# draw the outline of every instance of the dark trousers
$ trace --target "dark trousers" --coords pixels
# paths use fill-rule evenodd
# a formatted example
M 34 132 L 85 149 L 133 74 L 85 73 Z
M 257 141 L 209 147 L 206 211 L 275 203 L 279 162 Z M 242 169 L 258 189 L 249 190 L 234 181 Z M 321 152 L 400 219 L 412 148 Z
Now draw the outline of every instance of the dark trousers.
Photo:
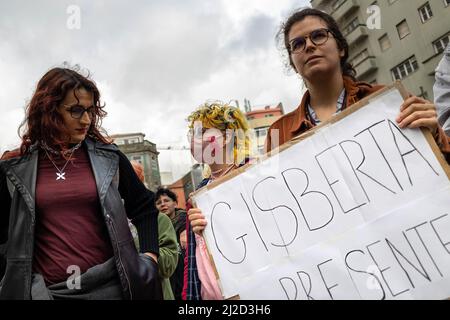
M 32 300 L 123 300 L 122 289 L 113 257 L 104 263 L 90 268 L 84 273 L 80 275 L 79 282 L 79 287 L 72 288 L 73 283 L 69 280 L 70 284 L 63 282 L 46 286 L 43 276 L 40 274 L 33 274 L 31 292 Z

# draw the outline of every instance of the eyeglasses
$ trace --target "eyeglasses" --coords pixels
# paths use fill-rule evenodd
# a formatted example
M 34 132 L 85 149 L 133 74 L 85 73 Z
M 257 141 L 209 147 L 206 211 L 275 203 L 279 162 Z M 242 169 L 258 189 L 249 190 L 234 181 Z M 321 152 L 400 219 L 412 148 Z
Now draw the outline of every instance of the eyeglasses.
M 201 142 L 204 140 L 210 140 L 211 142 L 216 140 L 217 139 L 222 136 L 222 134 L 219 129 L 211 128 L 206 128 L 199 126 L 200 127 L 195 127 L 190 129 L 187 134 L 187 138 L 189 143 L 193 142 L 191 141 L 197 142 Z M 213 139 L 212 141 L 209 139 Z
M 95 108 L 96 107 L 92 106 L 88 108 L 84 108 L 83 106 L 77 105 L 68 106 L 70 105 L 63 105 L 67 107 L 66 110 L 69 111 L 73 119 L 81 119 L 86 111 L 91 119 L 93 119 L 95 115 Z
M 329 34 L 333 34 L 329 29 L 321 28 L 323 29 L 318 29 L 313 31 L 308 35 L 295 38 L 289 42 L 290 46 L 290 52 L 293 53 L 300 53 L 304 51 L 306 47 L 306 44 L 308 37 L 314 45 L 318 46 L 322 45 L 327 42 L 329 38 Z

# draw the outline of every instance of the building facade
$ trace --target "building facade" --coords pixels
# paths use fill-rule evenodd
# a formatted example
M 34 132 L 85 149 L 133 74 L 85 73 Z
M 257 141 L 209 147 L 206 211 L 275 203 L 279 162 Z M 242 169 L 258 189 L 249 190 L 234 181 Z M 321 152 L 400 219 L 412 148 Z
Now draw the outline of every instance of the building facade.
M 311 0 L 311 6 L 331 14 L 335 18 L 349 43 L 350 49 L 350 61 L 356 70 L 358 79 L 371 83 L 389 84 L 399 79 L 411 93 L 433 101 L 434 72 L 443 55 L 443 51 L 449 42 L 450 32 L 450 0 Z
M 189 195 L 197 189 L 197 187 L 203 179 L 203 175 L 202 174 L 203 170 L 203 166 L 200 164 L 195 164 L 190 171 L 186 173 L 183 177 L 171 184 L 164 187 L 169 189 L 177 195 L 178 203 L 178 208 L 186 209 L 186 203 L 189 197 Z
M 128 134 L 117 134 L 111 136 L 122 152 L 127 156 L 130 161 L 133 160 L 141 164 L 144 169 L 144 178 L 150 190 L 155 191 L 161 186 L 161 180 L 158 161 L 158 152 L 155 144 L 145 139 L 145 134 L 141 133 L 132 133 Z
M 284 113 L 283 106 L 280 102 L 276 107 L 266 106 L 261 109 L 251 110 L 248 108 L 246 113 L 246 117 L 248 121 L 250 128 L 254 130 L 254 139 L 253 143 L 255 143 L 257 147 L 258 152 L 260 155 L 264 154 L 264 148 L 268 130 L 271 124 L 281 117 Z

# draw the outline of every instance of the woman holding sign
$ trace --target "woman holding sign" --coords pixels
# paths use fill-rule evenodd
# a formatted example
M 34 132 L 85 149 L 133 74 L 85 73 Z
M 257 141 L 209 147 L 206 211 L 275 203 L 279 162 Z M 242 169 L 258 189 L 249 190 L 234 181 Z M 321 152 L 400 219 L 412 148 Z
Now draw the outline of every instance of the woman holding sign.
M 348 61 L 349 53 L 349 46 L 335 20 L 329 15 L 321 11 L 307 8 L 299 11 L 290 16 L 283 25 L 279 33 L 289 57 L 290 66 L 302 77 L 308 90 L 304 95 L 300 105 L 297 109 L 274 122 L 269 130 L 266 143 L 266 150 L 269 151 L 287 142 L 312 128 L 329 119 L 349 106 L 384 87 L 356 81 L 356 72 Z M 396 120 L 400 128 L 417 128 L 424 127 L 430 130 L 449 163 L 450 160 L 450 150 L 449 139 L 438 124 L 435 105 L 424 99 L 411 95 L 400 107 L 400 112 Z M 199 209 L 193 209 L 188 212 L 192 228 L 195 233 L 201 234 L 207 223 L 206 219 Z
M 289 17 L 278 33 L 278 37 L 283 40 L 289 59 L 290 66 L 301 76 L 308 90 L 304 95 L 299 107 L 291 113 L 285 115 L 272 124 L 269 130 L 266 143 L 266 150 L 269 151 L 287 142 L 323 122 L 328 120 L 336 114 L 367 96 L 383 88 L 382 86 L 355 81 L 356 72 L 348 61 L 349 53 L 349 46 L 336 22 L 330 15 L 318 10 L 308 8 L 296 12 Z M 420 97 L 410 96 L 400 107 L 400 112 L 396 120 L 400 128 L 415 128 L 424 127 L 430 130 L 449 163 L 450 160 L 450 148 L 449 139 L 438 124 L 436 109 L 434 104 Z
M 244 114 L 237 108 L 222 103 L 206 103 L 188 117 L 190 130 L 188 138 L 191 144 L 191 152 L 195 159 L 200 163 L 206 164 L 206 177 L 197 188 L 205 186 L 215 180 L 226 176 L 247 162 L 249 158 L 249 139 L 248 134 L 249 127 Z M 204 240 L 199 231 L 204 229 L 206 221 L 200 209 L 193 208 L 188 211 L 188 219 L 192 222 L 186 224 L 188 239 L 185 263 L 185 277 L 183 295 L 183 299 L 190 300 L 198 300 L 223 299 L 206 249 Z

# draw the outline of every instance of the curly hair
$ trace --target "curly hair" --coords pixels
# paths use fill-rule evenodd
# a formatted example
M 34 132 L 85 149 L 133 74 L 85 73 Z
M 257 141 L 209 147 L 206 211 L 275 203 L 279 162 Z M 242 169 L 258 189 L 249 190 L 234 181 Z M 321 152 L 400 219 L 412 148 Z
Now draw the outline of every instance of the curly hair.
M 172 201 L 177 202 L 178 202 L 177 196 L 174 192 L 167 188 L 163 188 L 161 187 L 159 188 L 158 188 L 154 198 L 155 200 L 155 202 L 159 200 L 160 197 L 165 195 L 165 196 L 169 197 Z
M 70 91 L 74 89 L 74 94 L 77 99 L 76 90 L 80 89 L 84 89 L 93 95 L 95 110 L 91 125 L 88 130 L 88 136 L 96 140 L 109 144 L 111 140 L 105 137 L 101 132 L 105 132 L 101 127 L 101 122 L 107 113 L 103 110 L 105 106 L 100 104 L 100 93 L 95 83 L 88 76 L 84 76 L 74 70 L 66 68 L 53 68 L 46 73 L 39 81 L 36 89 L 26 109 L 26 116 L 19 128 L 19 135 L 22 141 L 20 148 L 20 153 L 23 154 L 29 150 L 30 146 L 37 142 L 43 141 L 50 146 L 58 147 L 62 150 L 67 149 L 67 145 L 70 135 L 64 124 L 64 120 L 57 110 L 63 100 Z
M 208 129 L 213 128 L 218 129 L 224 133 L 228 130 L 232 130 L 234 135 L 233 144 L 233 154 L 235 163 L 240 164 L 241 163 L 250 157 L 250 147 L 249 126 L 246 118 L 243 112 L 239 109 L 228 104 L 217 101 L 206 102 L 188 116 L 189 128 L 193 129 L 195 122 L 201 122 L 203 127 Z

